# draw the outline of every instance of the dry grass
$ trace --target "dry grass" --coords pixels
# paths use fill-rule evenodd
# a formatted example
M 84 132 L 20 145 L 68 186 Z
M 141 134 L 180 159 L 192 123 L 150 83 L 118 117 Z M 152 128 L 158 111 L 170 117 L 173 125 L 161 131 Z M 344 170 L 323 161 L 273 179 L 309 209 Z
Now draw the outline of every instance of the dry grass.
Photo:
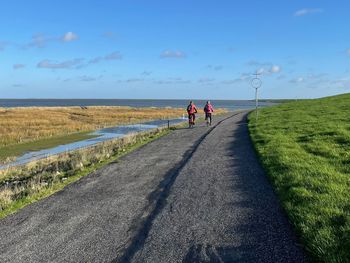
M 89 131 L 104 127 L 133 123 L 150 120 L 179 117 L 186 112 L 182 109 L 166 108 L 141 108 L 119 107 L 88 107 L 86 110 L 79 107 L 37 107 L 15 108 L 0 108 L 0 148 L 5 146 L 14 145 L 46 138 L 71 134 L 77 132 Z
M 4 188 L 1 192 L 0 190 L 0 211 L 4 208 L 6 207 L 11 203 L 13 199 L 12 199 L 14 195 L 14 191 L 12 189 L 8 188 Z

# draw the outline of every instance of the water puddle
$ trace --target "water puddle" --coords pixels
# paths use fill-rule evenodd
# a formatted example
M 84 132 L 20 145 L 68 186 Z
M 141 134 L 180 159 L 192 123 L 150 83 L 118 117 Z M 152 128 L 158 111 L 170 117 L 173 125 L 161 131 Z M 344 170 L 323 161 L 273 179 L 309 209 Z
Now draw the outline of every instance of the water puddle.
M 91 133 L 92 135 L 96 135 L 99 137 L 92 138 L 71 143 L 51 148 L 45 149 L 38 151 L 29 152 L 19 157 L 14 161 L 0 167 L 0 169 L 7 169 L 5 168 L 26 164 L 30 162 L 46 158 L 50 156 L 91 146 L 106 141 L 117 138 L 120 138 L 127 135 L 131 133 L 135 133 L 149 130 L 154 129 L 159 127 L 163 127 L 168 125 L 168 120 L 157 120 L 138 124 L 128 125 L 111 127 L 102 129 Z M 178 124 L 185 121 L 187 119 L 179 118 L 169 120 L 170 125 Z

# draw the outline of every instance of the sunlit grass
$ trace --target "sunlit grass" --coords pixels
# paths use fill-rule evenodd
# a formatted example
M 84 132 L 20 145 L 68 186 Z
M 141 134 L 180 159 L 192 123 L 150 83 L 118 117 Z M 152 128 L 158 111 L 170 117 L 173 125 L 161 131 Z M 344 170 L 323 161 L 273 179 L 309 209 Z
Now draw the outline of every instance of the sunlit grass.
M 249 115 L 249 127 L 252 139 L 262 162 L 291 220 L 310 254 L 318 261 L 329 262 L 350 262 L 350 94 L 321 99 L 293 102 L 269 108 L 262 109 L 259 113 L 259 118 L 257 123 L 254 114 Z

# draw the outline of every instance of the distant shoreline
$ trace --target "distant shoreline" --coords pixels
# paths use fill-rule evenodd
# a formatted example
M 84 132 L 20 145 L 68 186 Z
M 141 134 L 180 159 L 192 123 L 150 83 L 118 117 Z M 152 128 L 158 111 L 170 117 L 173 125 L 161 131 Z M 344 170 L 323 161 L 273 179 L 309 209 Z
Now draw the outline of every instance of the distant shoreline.
M 0 107 L 6 108 L 21 107 L 56 107 L 79 106 L 127 106 L 137 108 L 151 107 L 164 108 L 168 107 L 175 108 L 183 108 L 187 106 L 189 101 L 185 99 L 181 100 L 171 99 L 0 99 Z M 255 108 L 255 100 L 211 100 L 211 101 L 215 108 L 225 108 L 229 110 L 246 109 Z M 264 107 L 273 105 L 277 102 L 270 100 L 260 100 L 260 105 Z M 197 100 L 193 99 L 198 108 L 204 107 L 206 100 Z

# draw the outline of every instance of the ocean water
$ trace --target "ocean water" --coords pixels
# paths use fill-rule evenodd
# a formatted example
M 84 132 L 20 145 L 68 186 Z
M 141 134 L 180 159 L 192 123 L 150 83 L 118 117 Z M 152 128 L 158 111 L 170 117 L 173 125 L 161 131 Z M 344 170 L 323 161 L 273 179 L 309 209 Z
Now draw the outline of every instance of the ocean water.
M 187 100 L 169 100 L 147 99 L 0 99 L 0 107 L 35 107 L 33 106 L 42 107 L 69 106 L 119 106 L 142 107 L 163 107 L 184 108 L 188 105 L 189 101 Z M 255 101 L 249 100 L 210 100 L 215 108 L 225 108 L 229 110 L 246 109 L 255 108 Z M 195 105 L 199 108 L 205 107 L 206 100 L 194 100 Z M 273 105 L 273 103 L 267 102 L 260 102 L 259 105 L 263 107 Z

